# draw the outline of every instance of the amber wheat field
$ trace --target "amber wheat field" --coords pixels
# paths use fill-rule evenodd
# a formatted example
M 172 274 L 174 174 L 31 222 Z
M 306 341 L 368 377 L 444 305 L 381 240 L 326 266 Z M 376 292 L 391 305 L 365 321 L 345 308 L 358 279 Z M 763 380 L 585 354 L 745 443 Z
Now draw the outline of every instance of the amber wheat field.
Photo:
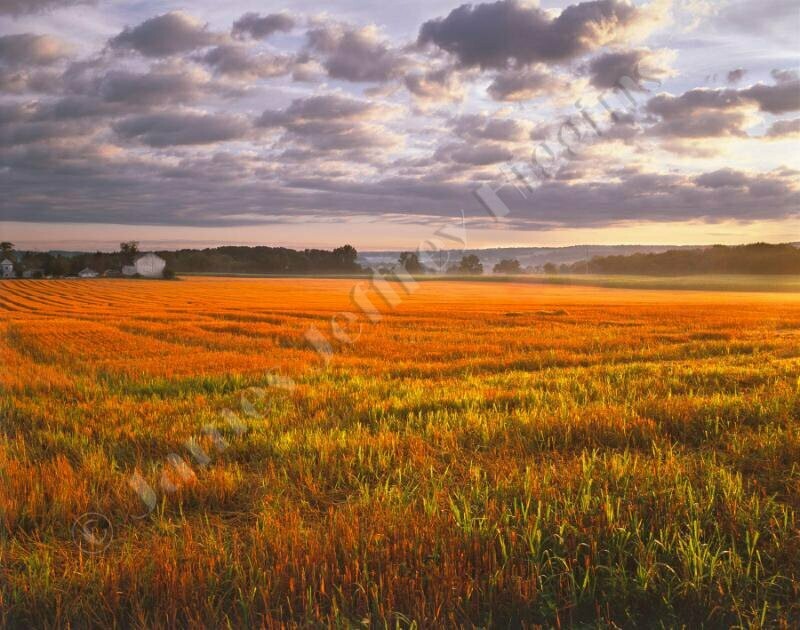
M 349 298 L 356 280 L 187 279 L 179 281 L 13 281 L 0 285 L 0 624 L 7 627 L 562 627 L 579 626 L 796 627 L 800 622 L 800 295 L 641 291 L 469 282 L 427 282 L 389 306 L 373 296 L 381 321 L 370 321 Z M 306 337 L 312 326 L 330 342 L 329 355 L 319 353 Z M 104 515 L 106 526 L 74 527 L 86 512 Z

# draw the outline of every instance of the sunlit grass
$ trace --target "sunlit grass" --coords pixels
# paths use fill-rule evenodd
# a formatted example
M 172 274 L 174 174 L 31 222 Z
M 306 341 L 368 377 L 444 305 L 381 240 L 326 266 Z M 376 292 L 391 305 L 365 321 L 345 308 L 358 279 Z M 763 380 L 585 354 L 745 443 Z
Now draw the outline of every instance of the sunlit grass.
M 427 282 L 375 324 L 362 318 L 361 335 L 354 344 L 338 343 L 329 324 L 336 312 L 358 310 L 348 299 L 354 280 L 265 280 L 193 279 L 175 283 L 110 281 L 19 281 L 0 285 L 0 624 L 15 626 L 381 626 L 632 626 L 795 627 L 800 621 L 800 432 L 800 296 L 627 291 L 505 283 Z M 114 540 L 103 554 L 83 555 L 72 541 L 72 523 L 85 512 L 103 512 L 114 526 Z M 327 334 L 335 351 L 327 364 L 304 339 L 310 324 Z M 127 484 L 136 472 L 158 493 L 151 513 Z M 201 467 L 185 445 L 192 437 L 211 459 Z M 247 422 L 242 434 L 226 421 L 228 409 Z M 177 470 L 167 463 L 171 454 L 179 454 L 190 468 Z M 219 449 L 208 427 L 215 427 L 228 446 Z M 291 379 L 295 387 L 282 387 L 277 375 Z

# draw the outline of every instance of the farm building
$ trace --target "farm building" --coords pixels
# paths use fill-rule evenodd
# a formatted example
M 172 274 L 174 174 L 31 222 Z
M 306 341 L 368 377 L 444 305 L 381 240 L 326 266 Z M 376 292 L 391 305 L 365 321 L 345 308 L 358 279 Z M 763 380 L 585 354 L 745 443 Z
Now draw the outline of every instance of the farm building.
M 8 259 L 4 259 L 0 264 L 0 272 L 3 278 L 15 278 L 14 263 Z
M 136 259 L 135 264 L 136 273 L 143 277 L 150 278 L 159 278 L 163 277 L 164 270 L 166 266 L 166 261 L 162 258 L 152 253 L 148 253 Z
M 137 271 L 135 265 L 124 265 L 121 270 L 122 275 L 126 277 L 131 277 L 136 275 Z
M 95 271 L 87 267 L 82 270 L 78 274 L 80 278 L 96 278 L 100 275 Z

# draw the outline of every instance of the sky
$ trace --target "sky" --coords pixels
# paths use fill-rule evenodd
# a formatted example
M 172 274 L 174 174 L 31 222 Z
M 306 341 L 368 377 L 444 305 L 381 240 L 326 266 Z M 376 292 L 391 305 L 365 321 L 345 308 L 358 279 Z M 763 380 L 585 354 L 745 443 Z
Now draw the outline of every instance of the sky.
M 594 0 L 575 2 L 509 0 L 469 4 L 439 0 L 228 1 L 0 0 L 0 239 L 28 249 L 113 249 L 119 241 L 135 239 L 152 248 L 201 247 L 233 243 L 327 248 L 349 243 L 362 250 L 444 247 L 551 246 L 581 244 L 693 244 L 800 241 L 800 3 L 795 0 Z

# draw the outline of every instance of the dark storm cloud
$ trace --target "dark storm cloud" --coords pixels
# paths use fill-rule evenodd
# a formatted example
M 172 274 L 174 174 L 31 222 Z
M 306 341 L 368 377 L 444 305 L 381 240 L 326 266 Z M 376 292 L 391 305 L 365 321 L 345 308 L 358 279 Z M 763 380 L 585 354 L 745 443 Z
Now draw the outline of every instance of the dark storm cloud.
M 129 27 L 108 42 L 113 49 L 130 49 L 135 50 L 147 57 L 165 57 L 194 50 L 221 42 L 224 38 L 218 34 L 210 32 L 206 26 L 191 16 L 181 12 L 171 12 L 147 20 L 134 28 Z
M 81 4 L 94 4 L 96 0 L 0 0 L 0 14 L 9 14 L 15 16 L 27 14 L 39 13 L 60 8 L 73 6 Z
M 347 25 L 335 24 L 310 30 L 307 34 L 307 46 L 310 53 L 321 56 L 321 62 L 330 77 L 355 82 L 383 82 L 399 77 L 407 65 L 407 60 L 399 53 L 382 40 L 372 28 L 355 28 Z
M 38 35 L 29 33 L 0 36 L 0 64 L 12 67 L 43 66 L 50 65 L 68 56 L 70 50 L 69 46 L 57 38 L 47 35 Z
M 271 14 L 263 16 L 256 13 L 251 12 L 245 14 L 233 24 L 232 31 L 233 36 L 239 38 L 250 37 L 254 39 L 264 39 L 277 32 L 290 32 L 295 26 L 295 19 L 288 15 L 280 13 L 276 14 Z
M 240 118 L 226 115 L 160 113 L 126 118 L 113 125 L 114 132 L 127 139 L 136 139 L 151 147 L 160 148 L 178 145 L 197 145 L 210 144 L 244 138 L 250 126 Z
M 523 65 L 539 62 L 557 62 L 569 60 L 594 48 L 613 41 L 618 33 L 635 24 L 642 16 L 642 11 L 624 0 L 594 0 L 567 7 L 555 18 L 539 7 L 512 0 L 502 0 L 491 4 L 463 5 L 451 12 L 447 17 L 428 21 L 422 25 L 418 38 L 419 45 L 432 44 L 456 56 L 463 66 L 504 69 L 512 64 Z

